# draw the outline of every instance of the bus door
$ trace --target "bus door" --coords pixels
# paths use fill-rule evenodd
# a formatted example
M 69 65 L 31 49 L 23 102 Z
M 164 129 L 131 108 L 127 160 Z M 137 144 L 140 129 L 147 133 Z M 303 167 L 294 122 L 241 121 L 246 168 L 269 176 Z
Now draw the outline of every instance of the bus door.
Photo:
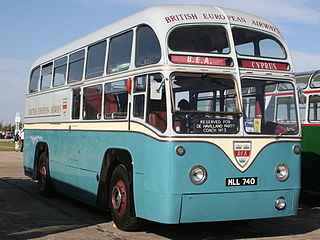
M 135 122 L 139 122 L 142 124 L 147 124 L 152 127 L 156 131 L 165 132 L 167 128 L 167 117 L 166 96 L 164 79 L 161 73 L 152 74 L 139 76 L 135 77 L 133 83 L 133 95 L 132 114 L 132 118 Z

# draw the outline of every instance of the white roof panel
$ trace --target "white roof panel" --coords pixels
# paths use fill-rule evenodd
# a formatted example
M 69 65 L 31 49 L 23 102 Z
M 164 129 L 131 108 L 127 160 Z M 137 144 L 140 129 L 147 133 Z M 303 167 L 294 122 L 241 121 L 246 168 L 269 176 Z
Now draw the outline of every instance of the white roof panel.
M 228 22 L 232 25 L 240 25 L 255 28 L 266 31 L 276 35 L 280 38 L 282 38 L 277 27 L 270 22 L 257 16 L 225 8 L 222 8 L 209 5 L 162 5 L 160 6 L 150 7 L 100 29 L 79 39 L 57 49 L 39 58 L 34 62 L 33 67 L 59 57 L 88 45 L 124 31 L 141 24 L 147 24 L 152 27 L 157 34 L 161 43 L 163 42 L 168 31 L 173 27 L 177 25 L 189 23 L 220 23 L 227 24 Z

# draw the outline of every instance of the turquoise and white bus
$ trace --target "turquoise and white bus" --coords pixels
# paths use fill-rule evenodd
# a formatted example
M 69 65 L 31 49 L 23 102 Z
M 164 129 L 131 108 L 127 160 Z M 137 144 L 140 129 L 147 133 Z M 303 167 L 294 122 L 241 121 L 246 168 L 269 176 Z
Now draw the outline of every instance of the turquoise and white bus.
M 38 181 L 42 193 L 46 195 L 53 189 L 93 205 L 109 209 L 117 227 L 124 230 L 136 230 L 143 219 L 169 224 L 283 217 L 296 214 L 300 188 L 300 132 L 298 106 L 293 66 L 288 49 L 277 27 L 265 19 L 233 10 L 203 5 L 170 5 L 149 8 L 103 28 L 37 59 L 32 67 L 26 99 L 24 168 L 25 174 Z M 269 91 L 286 85 L 286 98 L 279 99 Z M 291 121 L 287 122 L 282 111 L 290 113 Z M 277 112 L 276 104 L 281 105 L 282 112 Z

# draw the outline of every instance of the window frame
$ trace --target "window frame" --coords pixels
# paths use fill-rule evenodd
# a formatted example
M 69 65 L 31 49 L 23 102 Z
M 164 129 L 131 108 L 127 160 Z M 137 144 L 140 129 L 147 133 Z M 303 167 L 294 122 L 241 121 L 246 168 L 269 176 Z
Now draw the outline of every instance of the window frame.
M 107 46 L 108 44 L 106 39 L 104 39 L 100 41 L 95 43 L 88 46 L 87 47 L 85 63 L 84 70 L 84 79 L 89 79 L 102 76 L 105 74 L 106 68 L 107 50 L 108 46 Z M 94 76 L 89 76 L 88 73 L 88 69 L 91 57 L 93 56 L 91 55 L 90 54 L 90 50 L 104 43 L 105 44 L 104 47 L 103 52 L 104 54 L 102 63 L 103 63 L 101 70 L 103 70 L 95 73 L 94 73 L 89 74 Z M 96 75 L 93 75 L 94 74 Z
M 271 81 L 272 83 L 265 84 L 264 89 L 264 94 L 263 99 L 264 103 L 264 109 L 261 109 L 261 113 L 263 111 L 264 118 L 261 118 L 261 122 L 265 121 L 267 124 L 266 120 L 270 119 L 270 115 L 267 115 L 268 111 L 268 106 L 265 105 L 267 102 L 271 103 L 270 101 L 266 101 L 266 97 L 269 95 L 274 98 L 274 109 L 272 109 L 273 119 L 276 124 L 285 125 L 289 125 L 296 122 L 296 126 L 297 128 L 295 133 L 285 134 L 285 136 L 295 136 L 300 134 L 300 130 L 298 118 L 299 113 L 300 109 L 299 108 L 299 104 L 297 104 L 297 98 L 296 93 L 294 87 L 294 81 L 287 79 L 275 79 L 269 78 L 271 79 L 266 80 L 259 78 L 255 78 L 245 77 L 241 79 L 241 83 L 242 89 L 244 85 L 243 81 L 247 80 L 258 81 L 264 82 Z M 280 122 L 278 117 L 279 109 L 278 111 L 279 104 L 278 106 L 279 99 L 290 98 L 290 97 L 294 98 L 291 104 L 294 104 L 294 108 L 295 112 L 294 116 L 296 118 L 288 123 Z M 244 116 L 243 120 L 244 126 L 244 132 L 248 135 L 264 136 L 268 136 L 279 135 L 275 133 L 268 133 L 268 131 L 260 132 L 251 132 L 247 130 L 246 125 L 246 120 Z M 289 90 L 289 95 L 282 96 L 283 92 L 279 90 L 278 84 L 283 84 L 281 83 L 291 84 L 293 89 Z M 266 91 L 266 86 L 276 84 L 276 87 L 273 92 Z M 257 87 L 253 95 L 249 96 L 256 98 L 257 94 Z M 292 116 L 289 110 L 289 117 Z M 244 96 L 242 92 L 242 97 L 244 100 Z M 288 109 L 291 110 L 293 109 Z
M 133 80 L 133 85 L 134 87 L 135 85 L 135 80 L 139 78 L 140 77 L 145 77 L 144 90 L 135 91 L 135 88 L 133 87 L 132 96 L 132 117 L 141 121 L 145 122 L 146 118 L 146 108 L 147 100 L 148 82 L 148 74 L 142 74 L 144 75 L 139 75 L 134 77 Z M 143 114 L 142 118 L 134 115 L 135 103 L 135 97 L 139 97 L 137 96 L 142 96 L 144 97 L 143 104 Z
M 82 98 L 81 108 L 81 112 L 82 120 L 87 121 L 99 121 L 103 119 L 103 115 L 102 117 L 103 111 L 103 94 L 104 96 L 103 92 L 104 88 L 103 84 L 95 84 L 91 85 L 82 87 L 82 94 L 81 98 Z M 85 90 L 88 88 L 98 87 L 99 85 L 101 88 L 101 93 L 100 112 L 98 114 L 100 113 L 100 117 L 98 119 L 98 117 L 94 119 L 90 118 L 86 118 L 84 114 L 85 108 Z
M 145 107 L 144 111 L 145 117 L 144 121 L 147 125 L 152 127 L 156 129 L 160 132 L 163 133 L 167 131 L 169 127 L 168 120 L 168 108 L 167 104 L 168 100 L 166 96 L 167 96 L 167 87 L 164 80 L 165 80 L 164 74 L 159 72 L 155 72 L 153 73 L 146 74 L 143 76 L 146 76 L 146 89 L 145 102 L 144 107 Z M 150 107 L 150 102 L 153 101 L 165 101 L 164 107 L 165 105 L 166 125 L 164 131 L 161 130 L 161 129 L 154 125 L 149 122 L 150 119 L 148 119 L 151 114 Z M 164 96 L 163 94 L 161 100 L 152 100 L 151 97 L 151 76 L 155 76 L 157 75 L 161 76 L 161 81 L 163 85 Z M 158 111 L 153 111 L 156 112 L 160 112 Z
M 40 83 L 40 91 L 48 89 L 52 87 L 53 73 L 54 68 L 52 60 L 51 62 L 44 64 L 41 66 Z M 43 82 L 44 77 L 47 77 L 45 76 L 50 76 L 50 81 L 49 86 L 45 87 L 43 86 L 44 80 Z M 50 72 L 50 73 L 46 75 L 42 75 L 44 74 L 44 69 L 48 68 L 51 67 Z M 47 80 L 47 78 L 44 79 Z
M 190 24 L 185 24 L 183 25 L 179 25 L 170 30 L 170 31 L 168 34 L 167 41 L 166 39 L 167 48 L 169 51 L 170 52 L 176 52 L 198 54 L 223 55 L 225 56 L 231 54 L 231 48 L 230 39 L 227 28 L 224 26 L 220 24 L 208 24 L 204 25 L 200 24 L 188 25 Z M 176 30 L 181 28 L 194 27 L 198 27 L 200 26 L 204 26 L 208 27 L 211 26 L 223 28 L 225 30 L 226 38 L 226 42 L 229 50 L 227 51 L 229 52 L 223 52 L 223 49 L 221 53 L 214 52 L 196 51 L 190 51 L 174 50 L 171 48 L 170 47 L 169 41 L 170 39 L 170 35 Z
M 132 66 L 132 61 L 135 56 L 134 48 L 133 48 L 135 44 L 135 33 L 133 28 L 130 29 L 125 31 L 119 34 L 112 36 L 108 37 L 108 42 L 107 53 L 108 55 L 106 59 L 107 59 L 107 63 L 105 67 L 106 71 L 105 69 L 107 75 L 121 72 L 129 70 Z M 112 40 L 130 33 L 132 34 L 131 39 L 130 56 L 129 65 L 123 68 L 125 69 L 121 70 L 118 70 L 112 71 L 110 64 L 111 61 L 109 60 L 114 56 L 110 54 L 113 53 L 112 46 Z M 119 65 L 116 66 L 118 67 L 122 65 L 122 64 L 126 64 L 128 63 L 123 63 Z
M 63 56 L 58 58 L 53 61 L 54 65 L 53 63 L 53 72 L 52 87 L 56 87 L 60 86 L 65 85 L 68 77 L 68 66 L 69 60 L 68 56 Z M 66 67 L 65 72 L 64 78 L 64 82 L 65 83 L 61 84 L 56 85 L 55 83 L 55 79 L 56 69 L 63 67 L 64 66 Z M 57 66 L 56 62 L 59 61 L 63 60 L 64 58 L 66 59 L 65 63 L 61 64 L 60 64 Z
M 307 107 L 308 111 L 307 114 L 307 118 L 308 122 L 313 123 L 315 123 L 320 122 L 320 118 L 319 120 L 310 120 L 310 109 L 311 109 L 310 107 L 311 99 L 313 96 L 317 96 L 320 97 L 320 94 L 310 94 L 312 95 L 308 95 L 308 103 Z M 320 104 L 320 101 L 319 102 Z M 319 107 L 320 109 L 320 106 Z
M 232 36 L 232 37 L 234 40 L 234 46 L 233 46 L 237 55 L 245 57 L 261 58 L 266 59 L 271 59 L 286 60 L 288 57 L 288 53 L 286 48 L 284 44 L 274 35 L 268 32 L 260 31 L 259 30 L 246 27 L 238 26 L 232 26 L 231 30 Z M 260 39 L 251 43 L 255 44 L 254 45 L 254 55 L 252 55 L 240 54 L 236 49 L 235 39 L 233 31 L 234 29 L 238 29 L 255 32 L 258 33 L 263 34 L 269 37 L 269 38 Z M 259 42 L 262 40 L 266 40 L 264 39 L 271 39 L 275 41 L 279 46 L 282 50 L 284 54 L 284 58 L 272 57 L 261 56 L 260 46 Z M 259 54 L 259 56 L 256 55 L 256 52 L 260 53 Z M 256 49 L 257 47 L 258 44 L 258 49 Z
M 130 105 L 130 97 L 128 91 L 127 83 L 126 81 L 131 81 L 128 79 L 119 79 L 117 80 L 104 82 L 103 85 L 103 102 L 102 106 L 103 120 L 108 121 L 115 121 L 119 120 L 120 121 L 127 120 L 129 117 L 129 113 L 130 113 L 129 109 Z M 127 107 L 126 116 L 123 118 L 107 118 L 106 115 L 106 100 L 105 95 L 107 94 L 106 91 L 106 85 L 109 84 L 117 82 L 121 82 L 119 81 L 125 81 L 126 87 L 127 101 Z
M 134 66 L 137 68 L 154 64 L 158 64 L 161 60 L 162 56 L 161 45 L 158 37 L 155 31 L 150 26 L 146 24 L 142 24 L 137 27 L 135 31 L 135 42 L 133 42 L 135 48 L 134 57 Z M 145 64 L 138 65 L 137 62 L 139 50 L 138 38 L 139 36 L 139 29 L 144 28 L 146 27 L 150 30 L 151 30 L 155 37 L 156 38 L 159 49 L 159 54 L 158 58 L 159 57 L 158 61 Z
M 29 80 L 29 86 L 28 91 L 29 93 L 33 93 L 39 91 L 40 87 L 39 87 L 41 72 L 41 67 L 40 65 L 32 69 Z M 39 73 L 37 73 L 38 75 L 37 79 L 35 79 L 36 83 L 36 89 L 31 89 L 33 77 L 35 75 L 33 75 L 38 69 L 39 71 Z
M 283 120 L 279 119 L 279 110 L 282 110 L 278 107 L 282 104 L 279 104 L 279 100 L 284 100 L 285 98 L 289 99 L 287 98 L 293 97 L 294 102 L 289 105 L 294 104 L 295 104 L 294 100 L 295 102 L 294 94 L 291 96 L 276 96 L 276 102 L 275 100 L 276 106 L 275 110 L 276 110 L 275 118 L 276 122 L 286 121 L 286 123 L 290 123 L 295 122 L 291 120 L 291 112 L 292 108 L 291 110 L 290 105 L 288 109 L 288 103 L 286 103 L 287 106 L 286 111 L 287 109 L 286 115 L 287 119 L 289 116 L 289 119 Z M 298 119 L 297 115 L 300 110 L 299 106 L 297 104 L 295 111 L 295 117 L 296 121 Z
M 198 135 L 205 136 L 213 135 L 216 136 L 224 136 L 237 135 L 240 133 L 242 124 L 240 115 L 243 113 L 240 110 L 240 95 L 237 90 L 239 86 L 235 77 L 230 75 L 208 74 L 208 77 L 212 78 L 228 80 L 232 83 L 234 88 L 230 88 L 234 91 L 235 96 L 234 97 L 235 104 L 237 111 L 233 112 L 228 112 L 222 111 L 214 112 L 206 111 L 204 112 L 200 111 L 196 111 L 190 110 L 191 114 L 195 115 L 196 114 L 205 114 L 205 112 L 213 116 L 216 115 L 225 115 L 221 119 L 225 119 L 232 115 L 236 121 L 237 127 L 236 131 L 228 133 L 188 133 L 178 132 L 174 126 L 175 122 L 175 114 L 179 114 L 184 112 L 188 112 L 189 110 L 182 110 L 177 108 L 179 102 L 177 101 L 176 94 L 184 91 L 174 91 L 174 77 L 180 76 L 185 77 L 196 77 L 201 78 L 202 74 L 201 73 L 179 72 L 172 72 L 169 79 L 170 95 L 171 113 L 170 111 L 172 121 L 171 124 L 171 128 L 173 132 L 179 135 L 183 135 L 194 136 Z M 228 93 L 225 92 L 231 89 L 215 89 L 219 91 L 219 100 L 224 98 L 228 100 Z M 189 97 L 189 102 L 193 102 L 190 93 L 193 91 L 187 90 Z M 224 103 L 224 109 L 226 106 L 225 101 Z M 221 106 L 219 103 L 219 107 L 221 110 Z M 199 93 L 204 91 L 198 91 Z
M 310 88 L 315 89 L 316 88 L 320 88 L 320 86 L 313 86 L 313 81 L 316 76 L 319 76 L 320 78 L 320 71 L 316 71 L 309 76 L 309 80 L 308 80 L 310 83 Z M 307 85 L 308 87 L 308 84 Z
M 308 120 L 309 115 L 308 111 L 309 111 L 307 100 L 309 96 L 307 95 L 303 95 L 302 98 L 304 98 L 304 103 L 300 103 L 300 101 L 298 101 L 299 109 L 300 117 L 300 121 L 303 122 L 307 122 Z M 305 112 L 304 113 L 304 114 L 301 113 Z M 304 104 L 304 108 L 303 106 Z M 305 110 L 302 110 L 303 109 Z
M 83 91 L 81 87 L 78 87 L 71 89 L 71 104 L 70 119 L 73 121 L 77 121 L 82 120 L 82 104 L 83 100 L 82 99 Z M 77 91 L 75 90 L 79 90 L 79 117 L 77 118 L 73 118 L 74 108 L 74 91 Z
M 68 67 L 67 80 L 67 84 L 70 84 L 82 81 L 84 78 L 85 69 L 86 57 L 86 48 L 82 48 L 82 49 L 76 51 L 68 54 L 68 64 L 67 69 Z M 81 79 L 77 80 L 71 80 L 70 78 L 70 74 L 71 64 L 72 64 L 82 61 L 83 61 L 82 68 L 82 74 Z M 78 53 L 83 52 L 83 56 L 81 57 L 76 58 L 71 60 L 71 57 L 75 55 L 76 54 L 80 54 Z

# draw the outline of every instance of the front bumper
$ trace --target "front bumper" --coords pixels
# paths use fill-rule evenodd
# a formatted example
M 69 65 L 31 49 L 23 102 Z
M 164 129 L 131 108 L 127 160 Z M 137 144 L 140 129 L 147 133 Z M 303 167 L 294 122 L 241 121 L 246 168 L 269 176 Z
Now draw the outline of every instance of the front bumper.
M 254 219 L 265 218 L 281 217 L 295 215 L 297 210 L 299 195 L 299 189 L 295 190 L 286 190 L 264 191 L 244 192 L 222 193 L 202 194 L 182 195 L 182 201 L 180 219 L 180 223 L 197 222 L 225 221 L 232 220 Z M 286 209 L 280 210 L 275 209 L 275 202 L 278 197 L 285 197 L 287 204 Z

